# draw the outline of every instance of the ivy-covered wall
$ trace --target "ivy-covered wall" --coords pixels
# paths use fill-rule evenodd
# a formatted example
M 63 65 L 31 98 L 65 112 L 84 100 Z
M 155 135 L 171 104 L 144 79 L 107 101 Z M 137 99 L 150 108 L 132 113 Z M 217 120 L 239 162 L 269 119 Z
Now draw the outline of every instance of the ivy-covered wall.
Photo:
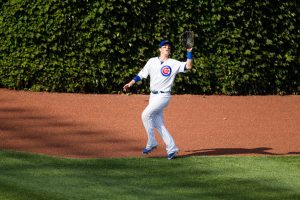
M 36 91 L 77 92 L 94 93 L 117 93 L 121 91 L 123 85 L 134 77 L 145 64 L 149 58 L 158 55 L 157 50 L 159 41 L 164 38 L 170 39 L 174 44 L 172 57 L 181 60 L 186 60 L 186 52 L 180 43 L 180 34 L 186 30 L 193 30 L 196 34 L 194 51 L 194 67 L 192 71 L 178 76 L 173 89 L 174 93 L 246 95 L 251 94 L 299 94 L 300 89 L 299 26 L 299 10 L 296 0 L 256 0 L 252 1 L 240 0 L 231 1 L 227 0 L 164 0 L 160 1 L 142 0 L 112 0 L 108 1 L 100 0 L 1 0 L 0 8 L 0 86 L 17 89 L 28 89 Z M 140 93 L 148 92 L 148 80 L 143 80 L 142 84 L 134 87 L 133 92 Z

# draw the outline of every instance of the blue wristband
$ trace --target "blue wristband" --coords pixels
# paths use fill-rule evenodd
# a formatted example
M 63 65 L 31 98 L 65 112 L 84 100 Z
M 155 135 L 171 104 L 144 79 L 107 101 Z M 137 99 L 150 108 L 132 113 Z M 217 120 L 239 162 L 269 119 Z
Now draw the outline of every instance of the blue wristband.
M 189 51 L 187 53 L 187 59 L 192 59 L 193 58 L 192 53 L 193 52 Z
M 138 76 L 135 76 L 133 79 L 135 82 L 136 83 L 142 79 Z

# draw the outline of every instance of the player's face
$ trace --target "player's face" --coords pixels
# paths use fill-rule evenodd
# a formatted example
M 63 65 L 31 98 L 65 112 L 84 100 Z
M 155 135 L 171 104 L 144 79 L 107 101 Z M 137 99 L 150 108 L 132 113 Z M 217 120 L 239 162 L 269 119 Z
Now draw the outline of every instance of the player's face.
M 165 45 L 160 48 L 160 53 L 165 55 L 168 56 L 171 54 L 171 46 L 168 44 Z

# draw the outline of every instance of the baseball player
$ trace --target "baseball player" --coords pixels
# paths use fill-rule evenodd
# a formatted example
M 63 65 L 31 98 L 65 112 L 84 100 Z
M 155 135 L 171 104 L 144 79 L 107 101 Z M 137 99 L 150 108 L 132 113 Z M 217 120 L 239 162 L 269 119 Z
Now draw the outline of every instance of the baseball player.
M 159 57 L 154 57 L 148 60 L 148 61 L 141 71 L 128 83 L 124 85 L 123 90 L 127 92 L 131 86 L 141 80 L 150 76 L 150 90 L 151 92 L 148 106 L 145 109 L 142 113 L 142 121 L 148 136 L 148 140 L 146 146 L 143 150 L 143 154 L 148 154 L 158 146 L 157 142 L 154 135 L 154 129 L 156 129 L 162 138 L 166 145 L 167 157 L 169 159 L 173 159 L 176 155 L 179 150 L 176 145 L 171 135 L 167 129 L 164 124 L 163 111 L 169 103 L 171 95 L 171 91 L 172 87 L 175 77 L 178 73 L 183 73 L 192 68 L 192 48 L 187 49 L 187 61 L 183 62 L 170 58 L 172 43 L 167 40 L 160 41 L 159 48 L 160 53 Z

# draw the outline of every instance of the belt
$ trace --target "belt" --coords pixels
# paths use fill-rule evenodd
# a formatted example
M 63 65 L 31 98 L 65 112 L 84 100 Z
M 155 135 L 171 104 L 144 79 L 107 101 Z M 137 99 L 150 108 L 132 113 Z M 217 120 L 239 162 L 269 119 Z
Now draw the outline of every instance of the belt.
M 155 94 L 162 93 L 170 93 L 170 91 L 151 91 L 151 93 Z

